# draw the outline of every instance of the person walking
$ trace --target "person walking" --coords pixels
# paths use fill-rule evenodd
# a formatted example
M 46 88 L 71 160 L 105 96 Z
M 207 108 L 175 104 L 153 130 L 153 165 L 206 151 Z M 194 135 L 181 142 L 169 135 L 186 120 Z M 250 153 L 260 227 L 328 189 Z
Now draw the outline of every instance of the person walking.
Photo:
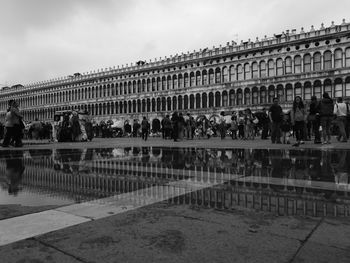
M 276 96 L 273 100 L 273 105 L 270 107 L 269 112 L 269 117 L 271 124 L 271 139 L 272 143 L 282 144 L 281 143 L 281 132 L 280 128 L 283 116 L 283 112 L 281 107 L 279 104 L 279 100 Z
M 141 124 L 141 135 L 143 140 L 147 141 L 150 125 L 146 117 L 144 116 L 142 121 Z
M 15 100 L 9 100 L 8 103 L 8 107 L 9 105 L 5 118 L 5 127 L 6 129 L 3 142 L 1 147 L 9 147 L 10 142 L 13 141 L 16 148 L 17 147 L 22 147 L 22 141 L 21 137 L 22 133 L 21 124 L 22 120 L 22 116 L 19 111 L 18 106 L 18 105 Z
M 311 102 L 309 108 L 309 110 L 308 121 L 311 122 L 312 130 L 314 134 L 314 144 L 320 144 L 321 142 L 321 137 L 319 129 L 320 127 L 320 118 L 318 110 L 318 103 L 316 95 L 311 97 Z
M 336 123 L 339 129 L 338 140 L 342 142 L 347 142 L 347 137 L 346 133 L 345 128 L 347 125 L 347 119 L 348 107 L 346 103 L 344 103 L 342 97 L 340 97 L 336 100 L 338 101 L 335 103 L 333 112 L 336 117 Z
M 295 132 L 297 142 L 292 145 L 297 147 L 301 144 L 304 144 L 304 130 L 306 117 L 306 113 L 304 104 L 301 97 L 300 96 L 296 96 L 293 103 L 293 107 L 291 113 L 291 122 Z
M 325 92 L 322 99 L 318 105 L 318 111 L 320 115 L 320 119 L 322 130 L 323 140 L 322 144 L 330 144 L 331 142 L 331 123 L 333 119 L 333 110 L 334 112 L 333 104 L 333 100 L 332 100 L 327 92 Z

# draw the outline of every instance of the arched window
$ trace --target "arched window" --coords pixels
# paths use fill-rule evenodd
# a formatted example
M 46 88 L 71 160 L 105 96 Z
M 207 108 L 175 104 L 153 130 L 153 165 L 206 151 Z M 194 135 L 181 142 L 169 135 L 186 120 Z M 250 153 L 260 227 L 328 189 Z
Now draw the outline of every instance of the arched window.
M 203 85 L 207 85 L 208 83 L 207 75 L 207 71 L 205 70 L 203 70 L 202 75 L 202 81 Z
M 172 85 L 172 80 L 170 76 L 168 76 L 167 79 L 167 88 L 168 90 L 173 88 Z
M 346 97 L 350 97 L 350 77 L 347 77 L 345 81 L 345 95 Z
M 221 72 L 220 68 L 216 68 L 215 71 L 215 83 L 221 83 Z
M 142 81 L 142 92 L 145 92 L 146 88 L 146 82 L 144 78 Z
M 303 58 L 304 66 L 304 72 L 311 72 L 311 55 L 309 54 L 305 54 Z
M 339 97 L 343 97 L 343 90 L 342 79 L 338 78 L 337 78 L 334 83 L 334 97 L 338 98 Z
M 173 89 L 177 89 L 178 88 L 178 84 L 177 77 L 175 74 L 173 77 Z
M 207 94 L 205 93 L 203 93 L 202 98 L 202 108 L 207 108 Z
M 332 68 L 332 55 L 331 51 L 325 51 L 324 54 L 324 70 L 328 70 Z
M 283 75 L 283 60 L 280 58 L 279 57 L 276 61 L 276 72 L 277 76 L 279 76 Z
M 223 91 L 222 96 L 222 105 L 223 107 L 227 107 L 228 105 L 228 96 L 227 91 Z
M 316 52 L 313 57 L 313 63 L 314 65 L 313 70 L 316 71 L 320 71 L 322 69 L 321 64 L 321 54 L 318 52 Z
M 185 73 L 184 76 L 184 87 L 188 87 L 189 85 L 189 78 L 188 73 Z
M 267 93 L 266 90 L 266 86 L 265 88 L 264 86 L 260 88 L 260 102 L 261 104 L 265 104 L 266 102 Z
M 178 77 L 178 86 L 180 89 L 183 88 L 183 79 L 182 74 L 179 74 Z
M 229 93 L 229 106 L 234 106 L 235 104 L 235 94 L 234 90 L 230 90 Z
M 197 93 L 195 97 L 196 110 L 197 108 L 198 110 L 201 106 L 201 97 L 199 93 Z
M 324 82 L 324 92 L 327 92 L 331 98 L 332 96 L 333 98 L 332 87 L 332 81 L 330 79 L 326 79 Z
M 243 69 L 241 64 L 237 65 L 237 80 L 243 80 Z
M 152 78 L 152 91 L 155 91 L 156 89 L 156 82 L 155 78 Z
M 162 90 L 165 90 L 166 88 L 166 79 L 163 75 L 162 80 L 162 82 L 161 87 L 162 85 Z
M 302 89 L 301 82 L 300 84 L 299 82 L 295 84 L 294 87 L 294 97 L 299 96 L 302 98 Z
M 213 69 L 209 69 L 208 74 L 209 72 L 209 84 L 213 84 L 214 82 L 214 70 Z
M 178 109 L 181 110 L 182 110 L 183 104 L 183 100 L 181 95 L 179 96 L 178 97 Z
M 147 92 L 150 92 L 151 88 L 151 80 L 149 79 L 147 79 Z
M 310 82 L 306 82 L 304 85 L 304 100 L 311 100 L 311 92 L 312 94 L 311 84 Z
M 175 95 L 172 100 L 172 106 L 174 107 L 172 107 L 174 111 L 177 110 L 177 98 Z
M 257 103 L 258 105 L 258 91 L 257 87 L 254 87 L 252 91 L 252 104 L 256 105 Z
M 252 65 L 252 78 L 259 78 L 258 65 L 258 63 L 257 62 L 253 62 Z
M 267 76 L 266 69 L 266 63 L 265 61 L 261 61 L 260 64 L 260 77 L 263 78 Z
M 239 89 L 237 91 L 237 105 L 242 105 L 243 103 L 243 96 L 242 91 L 243 90 Z
M 184 95 L 184 98 L 183 109 L 186 110 L 188 109 L 188 104 L 189 98 L 188 100 L 188 95 Z
M 225 83 L 229 82 L 229 78 L 228 71 L 227 67 L 225 67 L 222 69 L 223 81 Z
M 220 92 L 216 92 L 215 95 L 215 107 L 221 107 L 221 96 Z
M 245 105 L 249 105 L 251 104 L 250 99 L 251 99 L 250 94 L 250 89 L 248 88 L 247 87 L 244 91 L 244 103 Z
M 159 77 L 157 77 L 156 84 L 156 89 L 157 91 L 161 90 L 161 78 Z
M 209 108 L 214 107 L 214 96 L 212 92 L 210 92 L 209 95 L 209 106 L 208 104 Z
M 230 76 L 230 80 L 231 82 L 236 80 L 235 75 L 235 70 L 234 66 L 230 66 L 229 71 Z M 350 55 L 350 52 L 349 53 Z
M 196 86 L 200 86 L 202 84 L 201 81 L 201 75 L 200 71 L 197 71 L 196 74 Z
M 195 86 L 195 79 L 196 81 L 195 77 L 194 72 L 191 72 L 190 75 L 190 86 L 193 87 Z
M 164 97 L 162 97 L 161 102 L 161 109 L 162 111 L 166 111 L 166 98 Z
M 285 62 L 285 74 L 291 74 L 292 72 L 292 61 L 291 57 L 286 57 Z
M 284 93 L 284 89 L 282 84 L 278 84 L 280 85 L 277 85 L 277 97 L 278 97 L 280 102 L 284 102 L 285 100 Z
M 294 73 L 299 74 L 297 73 L 301 73 L 301 56 L 298 55 L 294 57 Z
M 244 64 L 244 79 L 247 80 L 251 78 L 250 67 L 249 63 L 245 63 L 247 64 Z
M 314 92 L 314 96 L 315 96 L 319 99 L 323 98 L 322 97 L 322 86 L 321 81 L 317 80 L 314 83 L 313 88 Z
M 345 63 L 346 67 L 350 67 L 350 48 L 347 48 L 345 51 Z
M 156 103 L 156 109 L 158 113 L 161 109 L 161 103 L 162 105 L 161 100 L 160 98 L 157 98 Z
M 171 111 L 172 101 L 170 97 L 168 97 L 167 100 L 167 111 Z
M 343 67 L 342 63 L 343 65 L 342 60 L 342 50 L 340 49 L 336 49 L 334 52 L 334 67 L 337 68 L 341 68 Z
M 275 96 L 276 96 L 275 93 L 275 87 L 272 85 L 268 87 L 268 102 L 271 103 L 272 103 Z
M 293 101 L 293 88 L 292 84 L 286 84 L 286 100 L 290 102 Z
M 274 62 L 272 59 L 268 61 L 268 76 L 270 77 L 275 76 L 275 73 Z

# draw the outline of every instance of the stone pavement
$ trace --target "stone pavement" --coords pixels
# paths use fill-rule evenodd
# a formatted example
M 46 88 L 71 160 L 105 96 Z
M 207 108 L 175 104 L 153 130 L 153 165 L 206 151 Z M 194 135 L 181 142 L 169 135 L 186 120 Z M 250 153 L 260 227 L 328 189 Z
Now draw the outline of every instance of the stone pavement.
M 31 262 L 35 263 L 46 262 L 235 262 L 350 262 L 350 221 L 348 217 L 326 217 L 280 216 L 275 213 L 259 211 L 255 209 L 235 208 L 228 209 L 212 208 L 178 199 L 172 199 L 146 205 L 142 207 L 117 214 L 110 213 L 110 216 L 40 235 L 6 245 L 0 247 L 0 262 Z M 29 149 L 99 147 L 103 148 L 116 147 L 151 146 L 222 148 L 293 148 L 289 145 L 273 145 L 268 141 L 233 141 L 228 138 L 224 140 L 219 139 L 184 141 L 180 142 L 164 141 L 159 138 L 152 138 L 145 143 L 138 138 L 104 139 L 97 138 L 87 143 L 42 143 L 32 142 L 22 148 Z M 299 149 L 305 148 L 336 149 L 350 148 L 350 143 L 335 143 L 323 146 L 308 142 Z M 0 213 L 0 219 L 5 217 Z

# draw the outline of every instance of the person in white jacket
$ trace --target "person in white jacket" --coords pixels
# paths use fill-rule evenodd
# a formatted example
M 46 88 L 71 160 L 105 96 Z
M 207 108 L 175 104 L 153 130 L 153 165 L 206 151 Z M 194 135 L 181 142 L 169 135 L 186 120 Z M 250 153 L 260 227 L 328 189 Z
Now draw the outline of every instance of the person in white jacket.
M 347 142 L 347 138 L 345 128 L 347 125 L 347 119 L 348 107 L 346 103 L 344 103 L 342 98 L 340 96 L 337 100 L 337 101 L 334 106 L 334 110 L 333 112 L 336 116 L 336 122 L 339 129 L 338 140 L 342 142 Z

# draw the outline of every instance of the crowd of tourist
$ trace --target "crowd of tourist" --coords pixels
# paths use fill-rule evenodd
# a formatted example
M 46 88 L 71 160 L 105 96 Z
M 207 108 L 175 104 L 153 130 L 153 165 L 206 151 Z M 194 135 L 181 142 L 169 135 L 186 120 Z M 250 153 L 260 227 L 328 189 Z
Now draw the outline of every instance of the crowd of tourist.
M 25 126 L 16 101 L 10 99 L 4 125 L 0 124 L 0 136 L 3 140 L 2 146 L 7 147 L 11 145 L 18 147 L 22 147 L 22 138 L 31 139 L 52 139 L 53 129 L 59 141 L 85 141 L 90 140 L 94 137 L 141 137 L 145 140 L 150 136 L 160 136 L 164 139 L 170 139 L 176 141 L 218 137 L 224 139 L 229 136 L 234 140 L 238 139 L 245 140 L 253 140 L 258 137 L 264 140 L 271 139 L 272 144 L 291 144 L 296 147 L 313 139 L 314 144 L 331 144 L 331 135 L 337 135 L 337 141 L 347 142 L 350 131 L 350 117 L 349 106 L 340 96 L 335 103 L 326 91 L 320 100 L 313 96 L 310 103 L 305 104 L 300 96 L 296 96 L 291 109 L 286 111 L 280 106 L 278 97 L 273 99 L 273 104 L 268 108 L 264 108 L 260 111 L 253 112 L 248 108 L 244 110 L 229 112 L 222 111 L 220 115 L 214 116 L 209 119 L 204 115 L 195 117 L 189 112 L 184 113 L 176 111 L 167 115 L 161 120 L 159 129 L 152 128 L 147 118 L 143 117 L 142 121 L 134 120 L 132 126 L 127 120 L 122 128 L 113 126 L 113 121 L 101 122 L 97 124 L 87 120 L 74 111 L 64 115 L 58 126 L 53 127 L 50 123 L 41 122 L 37 119 Z

